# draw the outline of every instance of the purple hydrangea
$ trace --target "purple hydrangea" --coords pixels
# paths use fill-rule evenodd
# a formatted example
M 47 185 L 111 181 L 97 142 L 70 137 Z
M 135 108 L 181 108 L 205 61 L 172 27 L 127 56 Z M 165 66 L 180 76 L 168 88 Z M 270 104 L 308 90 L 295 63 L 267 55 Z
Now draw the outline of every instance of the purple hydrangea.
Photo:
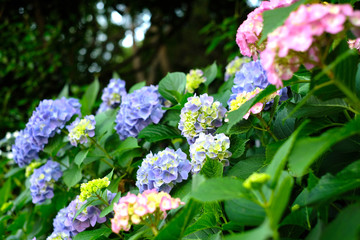
M 226 67 L 226 70 L 224 78 L 224 81 L 227 81 L 232 77 L 242 68 L 243 64 L 251 61 L 251 59 L 247 57 L 245 57 L 239 58 L 237 55 L 231 62 L 230 61 Z
M 191 169 L 191 165 L 185 153 L 180 149 L 176 151 L 167 147 L 166 149 L 156 154 L 151 153 L 147 155 L 142 164 L 137 172 L 137 180 L 136 185 L 141 193 L 146 190 L 156 189 L 158 191 L 164 191 L 169 193 L 175 184 L 187 179 L 189 173 Z
M 129 137 L 136 137 L 140 131 L 151 123 L 157 124 L 161 119 L 165 111 L 162 109 L 164 100 L 159 93 L 156 86 L 147 86 L 137 90 L 123 98 L 120 108 L 115 121 L 116 123 L 115 129 L 119 135 L 120 139 L 123 140 Z
M 83 119 L 77 118 L 70 126 L 66 126 L 69 131 L 68 137 L 72 145 L 77 146 L 78 143 L 82 144 L 87 143 L 88 139 L 88 137 L 94 137 L 95 133 L 95 123 L 96 125 L 95 117 L 92 115 L 87 115 L 89 116 L 85 116 Z
M 242 64 L 240 71 L 236 72 L 234 80 L 234 85 L 232 88 L 232 94 L 228 102 L 229 106 L 231 101 L 235 99 L 239 93 L 246 92 L 251 92 L 255 90 L 255 88 L 265 89 L 269 84 L 266 71 L 262 67 L 260 60 L 256 60 L 258 61 L 253 61 Z M 288 98 L 287 93 L 287 88 L 282 88 L 279 93 L 281 101 L 285 101 Z M 271 105 L 272 101 L 266 105 Z
M 108 110 L 117 108 L 120 104 L 123 97 L 127 94 L 125 86 L 125 81 L 124 81 L 120 79 L 111 79 L 109 83 L 106 88 L 103 89 L 102 98 L 101 96 L 102 102 L 97 112 L 98 113 L 100 113 Z
M 54 229 L 52 234 L 47 238 L 47 240 L 64 239 L 71 240 L 70 235 L 70 227 L 65 226 L 64 221 L 65 223 L 67 211 L 68 211 L 66 206 L 65 208 L 61 209 L 56 216 L 53 221 L 53 225 Z
M 209 134 L 200 133 L 199 138 L 197 138 L 194 144 L 190 145 L 190 154 L 191 158 L 192 170 L 191 171 L 195 174 L 199 172 L 205 163 L 207 157 L 212 159 L 216 159 L 225 164 L 225 166 L 229 164 L 228 158 L 233 154 L 228 150 L 230 146 L 230 141 L 228 137 L 223 133 L 213 136 Z
M 54 182 L 58 180 L 62 176 L 62 172 L 59 163 L 49 160 L 46 164 L 39 168 L 34 170 L 34 172 L 30 178 L 30 190 L 32 197 L 32 202 L 35 204 L 40 204 L 44 203 L 46 199 L 51 199 L 54 195 L 53 190 L 54 186 Z
M 15 140 L 15 144 L 12 147 L 12 152 L 14 157 L 14 161 L 21 167 L 22 167 L 31 163 L 30 162 L 34 159 L 38 158 L 38 153 L 41 149 L 40 147 L 34 144 L 26 128 L 25 130 L 21 130 Z
M 45 240 L 71 240 L 71 238 L 69 234 L 70 233 L 62 232 L 54 232 Z
M 32 159 L 37 158 L 37 153 L 42 150 L 50 137 L 52 137 L 63 128 L 68 121 L 76 114 L 80 115 L 80 108 L 81 106 L 78 100 L 73 98 L 67 99 L 63 97 L 63 98 L 55 100 L 50 100 L 46 99 L 40 102 L 40 103 L 33 113 L 28 122 L 25 129 L 18 135 L 12 148 L 14 156 L 15 162 L 21 167 L 29 164 Z
M 97 207 L 93 206 L 89 206 L 87 207 L 74 219 L 75 216 L 77 211 L 86 203 L 86 200 L 82 202 L 82 201 L 79 200 L 79 196 L 77 196 L 75 200 L 71 201 L 67 209 L 66 216 L 65 214 L 64 226 L 70 229 L 70 236 L 72 237 L 83 231 L 89 227 L 91 226 L 94 227 L 96 223 L 103 223 L 106 221 L 106 217 L 104 217 L 100 218 L 99 216 L 101 212 Z
M 189 97 L 186 104 L 184 106 L 181 111 L 180 120 L 178 127 L 182 132 L 182 135 L 187 138 L 189 144 L 193 143 L 199 135 L 201 133 L 211 134 L 215 132 L 217 127 L 219 127 L 222 125 L 222 121 L 225 115 L 226 110 L 219 101 L 214 101 L 214 98 L 205 94 L 199 96 Z

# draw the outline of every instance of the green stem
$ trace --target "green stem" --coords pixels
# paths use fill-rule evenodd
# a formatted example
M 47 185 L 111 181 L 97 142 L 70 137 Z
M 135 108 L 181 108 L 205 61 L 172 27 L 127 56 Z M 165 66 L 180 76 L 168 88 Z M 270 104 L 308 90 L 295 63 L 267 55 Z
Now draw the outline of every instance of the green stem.
M 95 194 L 99 200 L 101 200 L 105 205 L 110 206 L 110 204 L 102 198 L 99 194 L 95 193 Z
M 353 120 L 352 119 L 347 110 L 344 110 L 344 114 L 347 120 L 349 121 Z
M 104 151 L 104 153 L 107 157 L 108 158 L 113 161 L 112 157 L 109 154 L 96 140 L 91 137 L 88 138 L 94 143 L 92 144 L 95 144 L 103 153 Z M 115 168 L 115 166 L 106 160 L 107 159 L 101 158 L 101 160 L 112 168 Z
M 150 227 L 155 237 L 156 236 L 157 236 L 159 232 L 158 231 L 158 230 L 155 225 L 151 225 Z
M 262 117 L 260 114 L 256 114 L 256 117 L 259 119 L 263 126 L 266 130 L 272 137 L 277 143 L 278 139 L 275 135 L 271 130 L 269 126 L 266 122 Z

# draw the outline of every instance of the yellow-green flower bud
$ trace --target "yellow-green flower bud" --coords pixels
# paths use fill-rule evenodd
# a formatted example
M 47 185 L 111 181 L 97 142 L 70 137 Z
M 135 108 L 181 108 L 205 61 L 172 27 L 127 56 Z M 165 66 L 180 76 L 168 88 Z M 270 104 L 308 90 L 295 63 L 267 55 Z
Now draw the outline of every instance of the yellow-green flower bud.
M 186 75 L 186 91 L 190 93 L 194 93 L 195 89 L 197 89 L 201 83 L 205 82 L 206 81 L 206 77 L 203 76 L 203 72 L 201 70 L 197 69 L 193 70 L 190 70 L 190 73 Z
M 0 212 L 5 212 L 9 210 L 13 205 L 13 203 L 14 202 L 11 201 L 3 203 L 0 209 Z
M 35 169 L 36 169 L 42 164 L 39 162 L 34 162 L 30 163 L 26 168 L 25 175 L 27 177 L 31 176 Z
M 270 180 L 271 176 L 265 173 L 254 173 L 251 175 L 244 181 L 243 186 L 248 189 L 258 189 L 269 180 Z
M 106 177 L 105 177 L 101 179 L 95 179 L 86 183 L 81 184 L 80 191 L 81 191 L 79 199 L 80 201 L 84 201 L 90 197 L 91 197 L 92 194 L 97 192 L 100 189 L 108 187 L 110 183 L 109 179 Z

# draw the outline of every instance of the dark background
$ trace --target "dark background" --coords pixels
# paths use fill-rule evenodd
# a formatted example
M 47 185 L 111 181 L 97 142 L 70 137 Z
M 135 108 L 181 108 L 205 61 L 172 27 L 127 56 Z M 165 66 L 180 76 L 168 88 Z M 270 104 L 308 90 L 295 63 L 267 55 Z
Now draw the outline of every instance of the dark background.
M 223 73 L 226 63 L 239 53 L 235 40 L 236 30 L 251 10 L 246 1 L 223 0 L 167 1 L 148 0 L 144 1 L 127 0 L 123 1 L 79 0 L 46 1 L 36 0 L 9 0 L 0 2 L 0 111 L 0 139 L 7 133 L 24 128 L 25 124 L 39 101 L 43 99 L 56 97 L 67 83 L 70 87 L 70 96 L 80 97 L 87 85 L 93 81 L 95 76 L 99 77 L 101 89 L 106 86 L 115 71 L 127 84 L 127 90 L 136 82 L 146 81 L 147 85 L 156 84 L 169 72 L 179 71 L 186 72 L 194 68 L 203 68 L 216 61 Z M 135 42 L 132 47 L 126 48 L 120 45 L 126 34 L 133 35 L 138 27 L 142 25 L 144 14 L 151 17 L 149 21 L 150 25 L 143 40 Z M 120 14 L 126 21 L 120 25 L 111 20 L 111 14 Z

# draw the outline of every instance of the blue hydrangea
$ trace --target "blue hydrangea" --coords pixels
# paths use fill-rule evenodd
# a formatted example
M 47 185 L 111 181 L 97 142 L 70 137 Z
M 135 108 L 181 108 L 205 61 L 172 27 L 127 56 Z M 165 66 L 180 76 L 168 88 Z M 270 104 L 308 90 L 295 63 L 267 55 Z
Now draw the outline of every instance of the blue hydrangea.
M 96 223 L 103 223 L 106 221 L 106 217 L 104 217 L 100 218 L 99 216 L 101 212 L 100 209 L 94 206 L 90 206 L 86 207 L 74 220 L 76 213 L 87 201 L 83 201 L 83 202 L 79 200 L 79 196 L 77 196 L 75 200 L 71 201 L 67 208 L 67 212 L 66 213 L 64 222 L 64 226 L 70 229 L 70 236 L 72 237 L 83 231 L 89 227 L 91 226 L 94 227 Z
M 34 159 L 38 157 L 38 152 L 44 149 L 44 146 L 48 143 L 48 139 L 53 136 L 62 129 L 69 120 L 76 114 L 80 115 L 80 108 L 81 106 L 78 100 L 73 98 L 67 99 L 63 97 L 63 98 L 55 100 L 45 100 L 41 101 L 26 125 L 26 128 L 20 132 L 16 138 L 15 143 L 12 147 L 15 162 L 21 167 L 22 167 L 28 164 Z
M 102 102 L 97 112 L 98 113 L 100 113 L 108 110 L 117 108 L 120 104 L 123 97 L 127 94 L 125 86 L 126 82 L 120 79 L 111 79 L 109 83 L 106 88 L 103 89 L 103 92 L 101 97 L 102 101 Z
M 237 55 L 226 67 L 225 78 L 224 76 L 224 81 L 227 81 L 236 74 L 236 72 L 240 71 L 244 63 L 250 62 L 251 60 L 250 58 L 246 57 L 239 58 Z
M 34 172 L 30 178 L 30 190 L 32 197 L 32 202 L 35 204 L 40 204 L 44 203 L 46 199 L 51 199 L 54 195 L 53 190 L 54 186 L 54 182 L 58 180 L 62 176 L 62 172 L 59 163 L 49 160 L 46 164 L 39 168 L 34 170 Z
M 181 149 L 175 150 L 168 148 L 164 149 L 166 150 L 161 151 L 156 154 L 151 153 L 146 156 L 137 172 L 137 180 L 136 185 L 141 193 L 146 190 L 156 189 L 158 191 L 164 191 L 169 193 L 176 183 L 179 183 L 188 178 L 188 175 L 191 169 L 191 165 L 185 153 Z
M 190 154 L 191 158 L 192 170 L 191 171 L 195 174 L 199 172 L 205 163 L 207 157 L 212 159 L 216 159 L 223 163 L 226 167 L 229 163 L 228 159 L 233 154 L 228 150 L 230 146 L 230 141 L 228 137 L 223 133 L 213 136 L 209 134 L 200 133 L 199 137 L 196 140 L 194 144 L 190 145 Z
M 181 111 L 180 120 L 178 127 L 182 132 L 182 135 L 187 138 L 187 139 L 190 144 L 193 143 L 200 133 L 213 134 L 216 130 L 216 128 L 222 126 L 222 121 L 225 115 L 226 110 L 219 101 L 214 101 L 213 97 L 204 94 L 199 96 L 189 97 L 186 104 L 184 106 Z
M 66 215 L 68 210 L 67 207 L 65 207 L 59 211 L 53 221 L 53 225 L 54 229 L 52 234 L 46 239 L 48 240 L 67 239 L 71 239 L 70 236 L 70 228 L 64 225 L 65 219 L 66 221 Z
M 45 240 L 71 240 L 71 238 L 69 234 L 70 233 L 64 232 L 54 232 Z
M 92 115 L 87 115 L 89 116 L 85 116 L 83 119 L 77 118 L 70 126 L 66 126 L 69 131 L 68 137 L 71 144 L 75 146 L 77 146 L 78 143 L 82 144 L 87 143 L 88 139 L 88 137 L 94 137 L 95 133 L 95 123 L 96 125 L 95 117 Z
M 136 137 L 140 131 L 151 123 L 157 124 L 161 119 L 165 111 L 161 109 L 163 108 L 164 100 L 158 92 L 157 87 L 150 85 L 137 90 L 123 98 L 123 100 L 120 106 L 120 109 L 115 120 L 116 124 L 115 129 L 122 141 L 128 137 Z
M 265 89 L 269 84 L 266 72 L 263 68 L 259 59 L 258 61 L 253 61 L 245 63 L 244 62 L 240 70 L 241 71 L 236 72 L 234 80 L 234 85 L 232 88 L 232 93 L 228 102 L 228 106 L 232 100 L 236 99 L 237 95 L 246 92 L 251 92 L 255 90 L 255 88 Z M 288 98 L 287 93 L 287 88 L 282 88 L 279 93 L 281 101 L 285 101 Z M 274 101 L 272 101 L 267 104 L 269 106 Z
M 16 137 L 14 145 L 12 147 L 12 152 L 14 157 L 14 161 L 21 167 L 28 165 L 34 159 L 38 158 L 38 153 L 41 149 L 40 147 L 34 144 L 31 137 L 27 130 L 27 129 L 20 131 L 18 136 Z

